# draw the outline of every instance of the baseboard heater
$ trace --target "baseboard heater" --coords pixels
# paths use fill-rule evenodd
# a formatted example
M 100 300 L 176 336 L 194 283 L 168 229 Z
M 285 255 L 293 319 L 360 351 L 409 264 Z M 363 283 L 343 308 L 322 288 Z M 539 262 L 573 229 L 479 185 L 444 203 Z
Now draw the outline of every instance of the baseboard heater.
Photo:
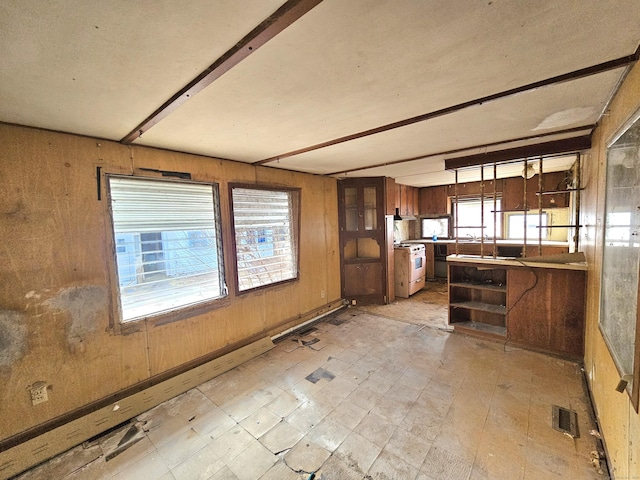
M 4 451 L 0 452 L 0 479 L 5 480 L 53 457 L 168 400 L 217 376 L 273 348 L 274 344 L 270 338 L 266 337 L 164 381 L 114 402 L 109 405 L 53 429 Z

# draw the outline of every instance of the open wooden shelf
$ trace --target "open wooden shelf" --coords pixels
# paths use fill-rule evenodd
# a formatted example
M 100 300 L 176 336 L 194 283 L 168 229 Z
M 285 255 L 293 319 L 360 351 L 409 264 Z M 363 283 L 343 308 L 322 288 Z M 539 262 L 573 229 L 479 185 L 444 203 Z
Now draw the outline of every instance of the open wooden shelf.
M 583 188 L 572 188 L 568 189 L 556 190 L 550 191 L 536 192 L 536 195 L 551 195 L 568 193 L 576 191 L 583 190 Z
M 490 268 L 474 266 L 449 264 L 449 324 L 457 330 L 463 330 L 470 334 L 481 334 L 485 336 L 506 337 L 506 320 L 507 312 L 506 303 L 507 297 L 506 270 L 502 268 Z
M 497 305 L 483 302 L 473 301 L 465 301 L 461 302 L 451 302 L 450 307 L 458 308 L 462 308 L 470 310 L 480 311 L 490 313 L 499 314 L 503 315 L 506 314 L 506 306 L 502 305 Z
M 495 336 L 506 337 L 506 327 L 490 325 L 485 323 L 469 321 L 465 322 L 456 322 L 454 328 L 461 333 L 480 334 L 486 334 L 491 336 Z
M 501 285 L 486 283 L 480 283 L 478 284 L 466 282 L 450 282 L 451 287 L 463 288 L 479 290 L 506 292 L 506 285 Z

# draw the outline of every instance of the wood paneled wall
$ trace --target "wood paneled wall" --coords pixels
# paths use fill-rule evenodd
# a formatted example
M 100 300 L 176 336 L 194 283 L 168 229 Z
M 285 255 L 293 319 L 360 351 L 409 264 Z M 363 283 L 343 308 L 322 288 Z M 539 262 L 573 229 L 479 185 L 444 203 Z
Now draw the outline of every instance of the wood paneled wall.
M 142 147 L 129 147 L 113 142 L 10 125 L 0 124 L 0 323 L 0 441 L 159 374 L 255 336 L 276 334 L 340 299 L 336 179 Z M 223 306 L 195 316 L 159 326 L 143 323 L 140 331 L 126 335 L 114 333 L 109 327 L 113 309 L 111 226 L 103 183 L 101 187 L 102 200 L 98 200 L 97 167 L 104 173 L 141 173 L 140 168 L 190 172 L 194 181 L 219 182 L 224 246 L 231 245 L 227 183 L 239 182 L 301 187 L 300 281 L 235 297 L 232 291 Z M 32 407 L 27 387 L 40 380 L 50 385 L 49 401 Z M 225 252 L 225 265 L 230 266 L 230 256 Z
M 600 301 L 600 281 L 602 268 L 606 159 L 606 146 L 612 137 L 640 107 L 640 65 L 636 64 L 624 81 L 594 134 L 591 153 L 584 158 L 582 184 L 585 189 L 581 198 L 581 224 L 586 226 L 580 232 L 580 249 L 585 252 L 589 268 L 588 273 L 585 350 L 585 366 L 597 414 L 604 437 L 614 477 L 622 479 L 640 478 L 640 416 L 634 411 L 627 393 L 618 393 L 615 389 L 620 377 L 599 329 Z

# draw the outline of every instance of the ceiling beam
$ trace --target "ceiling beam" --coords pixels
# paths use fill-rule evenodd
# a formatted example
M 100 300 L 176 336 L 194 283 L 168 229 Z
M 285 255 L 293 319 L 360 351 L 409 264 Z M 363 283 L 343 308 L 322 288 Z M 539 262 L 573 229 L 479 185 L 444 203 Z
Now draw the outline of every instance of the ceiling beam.
M 519 159 L 538 157 L 547 155 L 569 153 L 591 149 L 591 135 L 583 136 L 541 143 L 508 149 L 465 156 L 445 160 L 445 169 L 449 170 L 481 165 L 489 163 L 496 163 Z
M 128 144 L 132 143 L 156 124 L 228 71 L 268 42 L 320 3 L 323 0 L 289 0 L 261 23 L 199 75 L 174 95 L 122 139 L 121 143 Z
M 275 161 L 327 147 L 388 131 L 446 115 L 468 108 L 543 87 L 563 83 L 597 74 L 630 65 L 638 60 L 640 56 L 640 47 L 632 54 L 595 65 L 514 88 L 437 110 L 396 122 L 331 140 L 321 143 L 284 153 L 251 163 L 255 166 Z
M 592 124 L 557 131 L 528 136 L 488 143 L 485 144 L 459 148 L 450 150 L 422 155 L 404 159 L 390 161 L 378 164 L 344 170 L 325 174 L 331 176 L 361 171 L 420 160 L 436 157 L 461 153 L 461 152 L 493 147 L 516 142 L 538 139 L 550 136 L 586 131 L 595 129 L 596 125 Z

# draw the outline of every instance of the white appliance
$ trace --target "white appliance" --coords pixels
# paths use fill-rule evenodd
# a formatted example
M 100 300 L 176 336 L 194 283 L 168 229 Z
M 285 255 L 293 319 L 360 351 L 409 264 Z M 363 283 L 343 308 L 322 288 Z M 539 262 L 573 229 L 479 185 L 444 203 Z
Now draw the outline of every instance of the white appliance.
M 395 296 L 405 298 L 422 289 L 425 285 L 426 264 L 425 247 L 423 244 L 399 244 L 394 249 L 395 279 Z

